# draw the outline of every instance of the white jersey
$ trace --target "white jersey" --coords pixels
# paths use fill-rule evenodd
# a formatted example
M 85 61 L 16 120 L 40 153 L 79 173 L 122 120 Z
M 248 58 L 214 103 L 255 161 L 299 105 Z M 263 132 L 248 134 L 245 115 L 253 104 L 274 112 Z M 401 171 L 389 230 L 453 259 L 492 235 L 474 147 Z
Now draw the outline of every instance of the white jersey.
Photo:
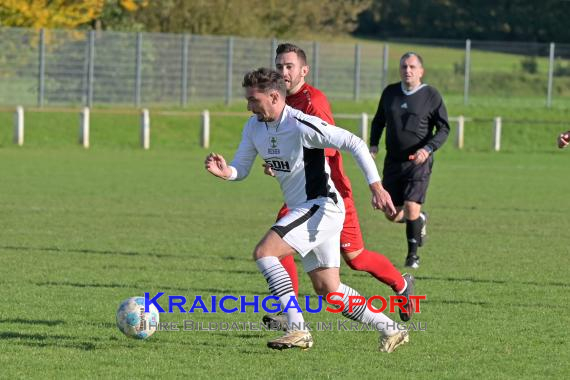
M 364 173 L 369 184 L 380 181 L 378 171 L 365 143 L 358 137 L 343 129 L 330 125 L 318 117 L 305 114 L 286 105 L 279 121 L 270 122 L 258 121 L 254 114 L 244 126 L 241 143 L 230 166 L 232 173 L 230 180 L 240 180 L 245 178 L 249 173 L 258 153 L 266 163 L 270 164 L 280 185 L 287 205 L 291 208 L 320 197 L 342 198 L 338 195 L 330 176 L 330 170 L 324 152 L 324 147 L 351 152 Z

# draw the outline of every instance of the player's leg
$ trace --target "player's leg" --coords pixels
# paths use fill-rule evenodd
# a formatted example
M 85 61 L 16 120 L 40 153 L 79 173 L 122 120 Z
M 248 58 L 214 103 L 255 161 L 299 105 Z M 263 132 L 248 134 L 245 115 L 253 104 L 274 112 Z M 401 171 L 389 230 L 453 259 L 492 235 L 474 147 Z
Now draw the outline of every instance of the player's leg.
M 341 313 L 345 317 L 368 325 L 376 329 L 380 334 L 380 351 L 392 352 L 398 346 L 408 341 L 409 339 L 407 331 L 398 329 L 398 325 L 383 313 L 374 313 L 367 308 L 365 303 L 350 310 L 349 306 L 349 297 L 354 296 L 359 297 L 360 295 L 356 290 L 341 282 L 339 272 L 340 258 L 338 254 L 338 244 L 336 247 L 332 245 L 333 241 L 330 240 L 317 247 L 308 255 L 302 259 L 305 269 L 308 273 L 317 294 L 323 296 L 333 292 L 339 294 L 330 296 L 333 299 L 343 301 L 344 307 Z
M 290 255 L 285 257 L 280 260 L 283 266 L 289 275 L 291 279 L 293 288 L 296 295 L 298 296 L 298 274 L 297 269 L 294 258 L 294 255 Z M 276 221 L 277 222 L 286 215 L 287 215 L 289 211 L 288 207 L 284 204 L 279 211 L 277 216 Z
M 278 297 L 284 309 L 286 305 L 290 302 L 291 298 L 296 298 L 291 281 L 290 277 L 281 264 L 279 259 L 295 253 L 295 250 L 289 245 L 273 230 L 269 230 L 257 245 L 254 250 L 253 254 L 257 266 L 267 281 L 269 289 L 272 295 Z M 294 308 L 289 308 L 286 314 L 287 318 L 288 324 L 298 326 L 303 324 L 304 320 L 302 314 Z
M 408 243 L 408 251 L 405 266 L 415 269 L 419 267 L 419 256 L 417 253 L 418 247 L 422 245 L 422 231 L 425 227 L 427 217 L 422 217 L 421 210 L 422 205 L 425 201 L 428 186 L 431 172 L 432 156 L 424 164 L 411 166 L 407 176 L 408 179 L 404 191 L 404 211 L 406 222 L 406 235 Z
M 292 209 L 288 215 L 281 219 L 272 227 L 272 231 L 287 245 L 303 257 L 311 253 L 313 248 L 329 240 L 336 241 L 336 247 L 338 253 L 339 237 L 344 217 L 344 207 L 341 200 L 337 205 L 331 198 L 319 198 L 302 206 Z M 313 343 L 311 335 L 303 326 L 298 324 L 299 319 L 293 320 L 290 315 L 297 317 L 300 311 L 293 307 L 285 307 L 288 318 L 288 332 L 283 336 L 268 342 L 268 347 L 276 349 L 282 349 L 299 347 L 303 349 L 310 348 Z M 280 263 L 276 265 L 273 261 L 271 268 L 265 268 L 264 274 L 276 273 L 275 283 L 271 282 L 267 276 L 272 293 L 279 296 L 274 288 L 292 285 L 289 276 Z M 286 303 L 293 297 L 297 301 L 291 287 Z M 268 239 L 273 237 L 276 235 L 269 235 Z M 288 305 L 282 301 L 283 306 Z
M 295 295 L 298 297 L 298 273 L 293 254 L 280 259 L 281 264 L 289 275 Z M 275 330 L 287 330 L 287 315 L 280 311 L 277 313 L 267 314 L 263 316 L 262 321 L 264 324 Z M 276 223 L 282 218 L 286 216 L 289 212 L 288 206 L 284 204 L 277 214 Z
M 396 293 L 400 293 L 405 289 L 406 285 L 405 281 L 400 272 L 394 266 L 387 257 L 377 252 L 369 250 L 365 248 L 356 208 L 352 199 L 346 197 L 344 200 L 346 212 L 345 220 L 341 234 L 341 253 L 348 266 L 352 269 L 369 273 L 378 280 L 391 287 Z

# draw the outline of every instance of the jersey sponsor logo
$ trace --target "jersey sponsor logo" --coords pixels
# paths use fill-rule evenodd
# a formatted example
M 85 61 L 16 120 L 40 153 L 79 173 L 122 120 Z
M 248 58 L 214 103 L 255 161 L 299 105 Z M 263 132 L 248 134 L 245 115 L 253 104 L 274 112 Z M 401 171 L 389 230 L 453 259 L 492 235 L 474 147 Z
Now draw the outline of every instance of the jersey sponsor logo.
M 407 103 L 406 102 L 402 104 L 401 107 L 403 109 L 407 109 L 408 107 Z
M 291 172 L 290 163 L 287 161 L 282 160 L 273 158 L 269 158 L 264 160 L 268 166 L 269 165 L 274 171 L 288 172 Z

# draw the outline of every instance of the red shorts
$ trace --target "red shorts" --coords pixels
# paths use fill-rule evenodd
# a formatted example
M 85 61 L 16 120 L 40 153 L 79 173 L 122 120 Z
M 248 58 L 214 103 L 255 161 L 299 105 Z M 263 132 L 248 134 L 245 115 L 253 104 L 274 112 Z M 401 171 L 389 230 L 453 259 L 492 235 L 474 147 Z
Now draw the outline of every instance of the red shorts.
M 340 239 L 341 247 L 341 252 L 346 253 L 354 252 L 364 248 L 364 244 L 361 230 L 358 219 L 357 210 L 351 197 L 343 198 L 345 206 L 346 214 Z M 278 220 L 289 212 L 285 204 L 283 205 L 278 214 L 277 220 Z

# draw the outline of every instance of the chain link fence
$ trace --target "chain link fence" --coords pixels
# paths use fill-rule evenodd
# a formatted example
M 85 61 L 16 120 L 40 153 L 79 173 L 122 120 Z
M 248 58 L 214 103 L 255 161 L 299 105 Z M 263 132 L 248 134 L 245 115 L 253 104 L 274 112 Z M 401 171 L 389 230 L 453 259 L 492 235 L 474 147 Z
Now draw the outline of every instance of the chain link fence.
M 252 68 L 273 66 L 275 49 L 282 40 L 151 33 L 131 33 L 66 30 L 39 30 L 0 27 L 0 105 L 19 105 L 56 106 L 66 105 L 105 106 L 186 106 L 194 102 L 230 102 L 242 96 L 241 79 Z M 448 100 L 470 104 L 491 104 L 497 100 L 532 106 L 568 106 L 570 102 L 570 44 L 551 44 L 442 40 L 393 40 L 388 43 L 365 42 L 357 44 L 302 41 L 290 41 L 305 49 L 311 68 L 308 81 L 325 92 L 333 100 L 376 99 L 387 84 L 399 81 L 398 60 L 406 51 L 415 51 L 423 55 L 426 69 L 425 81 L 437 87 Z

